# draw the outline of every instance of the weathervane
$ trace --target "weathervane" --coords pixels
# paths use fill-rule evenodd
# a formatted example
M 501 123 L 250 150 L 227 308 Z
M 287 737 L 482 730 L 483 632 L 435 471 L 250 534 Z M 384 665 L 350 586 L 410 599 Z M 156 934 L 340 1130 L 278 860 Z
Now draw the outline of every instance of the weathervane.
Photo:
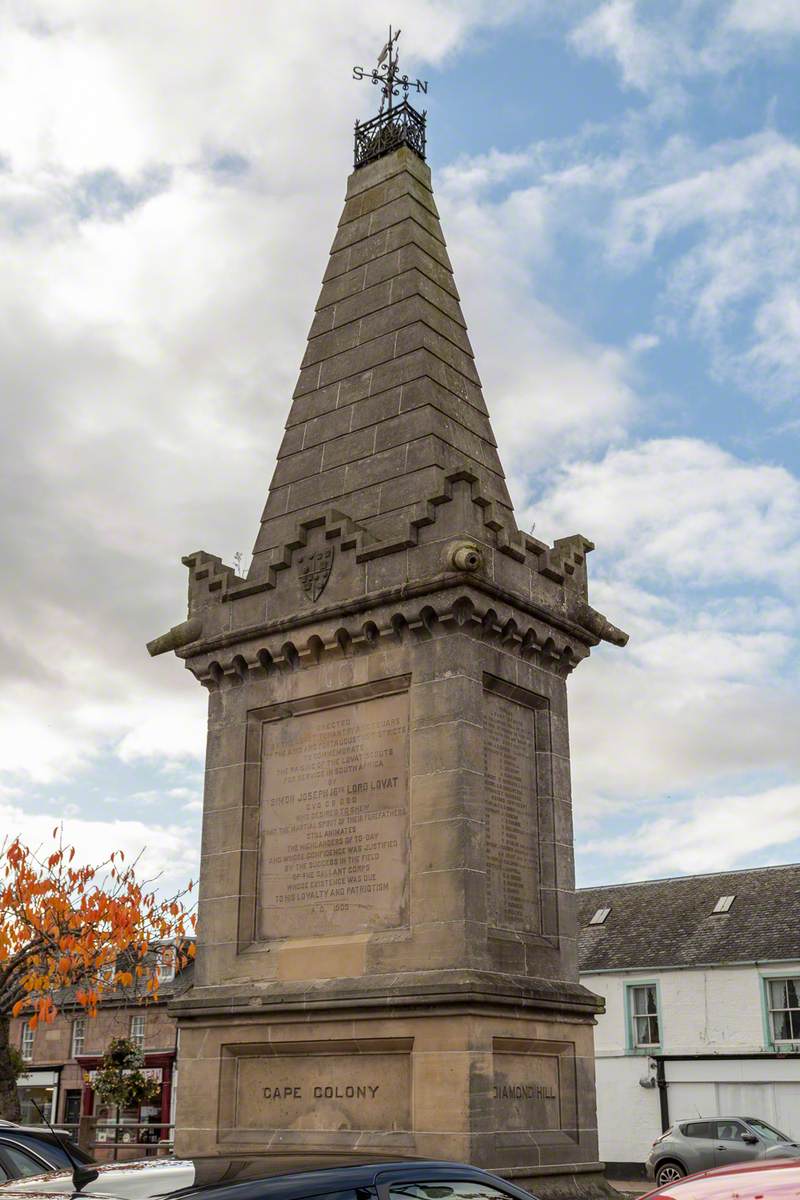
M 420 79 L 412 79 L 399 72 L 397 44 L 401 30 L 394 33 L 390 25 L 388 39 L 372 71 L 357 66 L 353 67 L 353 79 L 360 80 L 366 78 L 381 89 L 382 96 L 378 116 L 365 123 L 355 122 L 355 166 L 359 167 L 406 144 L 424 160 L 425 154 L 425 112 L 419 113 L 408 103 L 408 92 L 413 89 L 418 93 L 427 93 L 428 82 Z M 402 90 L 403 98 L 399 104 L 393 105 L 393 98 L 399 96 Z
M 399 95 L 401 88 L 406 98 L 410 89 L 414 89 L 419 93 L 427 93 L 428 82 L 418 79 L 412 80 L 406 75 L 399 75 L 397 43 L 402 31 L 399 28 L 395 34 L 389 25 L 389 37 L 378 59 L 377 66 L 369 72 L 358 66 L 353 67 L 353 78 L 358 80 L 369 78 L 374 85 L 381 85 L 382 97 L 380 110 L 382 114 L 385 102 L 390 112 L 392 108 L 392 98 Z

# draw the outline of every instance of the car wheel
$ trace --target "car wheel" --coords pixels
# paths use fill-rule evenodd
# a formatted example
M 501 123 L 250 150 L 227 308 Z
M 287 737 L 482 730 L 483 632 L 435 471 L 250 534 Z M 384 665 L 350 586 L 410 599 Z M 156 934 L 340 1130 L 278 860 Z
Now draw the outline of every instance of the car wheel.
M 686 1176 L 686 1172 L 679 1163 L 672 1161 L 666 1161 L 659 1165 L 655 1173 L 655 1181 L 659 1187 L 665 1187 Z

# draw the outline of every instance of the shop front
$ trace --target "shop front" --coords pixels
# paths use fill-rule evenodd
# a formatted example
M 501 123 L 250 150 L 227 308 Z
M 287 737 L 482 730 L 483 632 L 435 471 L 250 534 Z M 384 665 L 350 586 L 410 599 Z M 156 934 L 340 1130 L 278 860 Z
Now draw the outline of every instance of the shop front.
M 32 1070 L 17 1079 L 17 1088 L 21 1111 L 21 1123 L 31 1125 L 42 1124 L 42 1119 L 35 1106 L 39 1106 L 48 1121 L 52 1122 L 56 1121 L 60 1068 L 50 1069 Z
M 172 1140 L 171 1118 L 172 1108 L 172 1092 L 175 1054 L 171 1052 L 145 1055 L 143 1075 L 158 1084 L 159 1090 L 153 1099 L 118 1110 L 115 1105 L 105 1103 L 95 1096 L 93 1084 L 102 1061 L 101 1057 L 81 1056 L 78 1060 L 83 1072 L 82 1114 L 97 1119 L 95 1137 L 99 1157 L 103 1157 L 102 1148 L 129 1147 L 141 1155 L 141 1146 L 151 1146 L 154 1154 L 159 1143 Z

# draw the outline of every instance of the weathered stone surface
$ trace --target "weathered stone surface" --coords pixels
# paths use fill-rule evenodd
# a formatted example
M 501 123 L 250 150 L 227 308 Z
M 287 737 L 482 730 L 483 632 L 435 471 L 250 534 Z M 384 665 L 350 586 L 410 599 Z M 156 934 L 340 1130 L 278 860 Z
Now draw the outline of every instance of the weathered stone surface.
M 298 514 L 337 495 L 347 498 L 347 511 L 365 511 L 358 494 L 382 483 L 405 484 L 400 521 L 414 518 L 414 507 L 429 500 L 429 483 L 414 456 L 400 452 L 427 436 L 442 444 L 424 451 L 428 460 L 450 464 L 463 460 L 480 478 L 485 474 L 487 495 L 510 507 L 489 422 L 432 195 L 428 173 L 401 153 L 390 167 L 382 160 L 363 169 L 357 190 L 346 202 L 287 424 L 293 436 L 285 438 L 256 545 L 249 578 L 258 580 L 269 568 L 268 550 L 280 544 L 281 526 L 275 520 L 286 513 Z M 313 449 L 369 427 L 375 436 L 326 450 L 325 461 Z M 401 412 L 401 404 L 414 413 L 391 429 L 382 429 L 383 421 Z M 368 413 L 363 406 L 371 397 L 391 392 Z M 482 415 L 476 420 L 463 413 L 465 401 Z M 416 383 L 405 399 L 396 387 Z M 360 403 L 362 408 L 344 416 L 340 410 Z M 351 466 L 345 479 L 336 468 L 345 463 Z M 385 536 L 385 526 L 377 527 L 376 536 Z
M 342 934 L 401 926 L 406 921 L 409 838 L 408 739 L 408 697 L 405 693 L 297 715 L 265 724 L 262 735 L 261 860 L 259 935 L 263 940 L 308 934 Z
M 176 1006 L 182 1032 L 177 1153 L 242 1153 L 273 1146 L 320 1150 L 353 1149 L 465 1159 L 504 1171 L 588 1170 L 597 1158 L 591 1027 L 600 1002 L 577 983 L 566 678 L 598 638 L 586 625 L 586 539 L 564 539 L 551 548 L 517 529 L 424 163 L 404 148 L 352 174 L 246 581 L 203 552 L 190 557 L 190 612 L 203 634 L 179 653 L 210 691 L 196 986 Z
M 238 1130 L 266 1132 L 285 1130 L 304 1131 L 324 1141 L 346 1130 L 356 1132 L 411 1132 L 411 1063 L 409 1053 L 388 1053 L 366 1047 L 353 1051 L 340 1051 L 335 1041 L 315 1047 L 306 1045 L 302 1052 L 292 1054 L 242 1055 L 238 1062 L 235 1106 Z

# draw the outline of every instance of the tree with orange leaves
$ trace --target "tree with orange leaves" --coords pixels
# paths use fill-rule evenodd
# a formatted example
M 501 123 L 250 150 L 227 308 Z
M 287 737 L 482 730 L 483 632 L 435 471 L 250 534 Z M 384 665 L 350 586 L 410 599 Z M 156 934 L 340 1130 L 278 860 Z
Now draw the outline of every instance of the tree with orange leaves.
M 194 919 L 184 903 L 193 885 L 165 899 L 153 890 L 153 880 L 138 880 L 136 862 L 127 866 L 122 850 L 95 866 L 75 866 L 76 848 L 63 842 L 63 830 L 53 829 L 53 849 L 49 854 L 28 848 L 17 838 L 0 846 L 0 1117 L 18 1121 L 20 1112 L 16 1088 L 14 1056 L 9 1043 L 10 1018 L 27 1014 L 30 1027 L 53 1021 L 66 997 L 93 1018 L 103 997 L 123 992 L 144 1002 L 158 998 L 158 949 L 168 943 L 179 970 L 194 955 Z

